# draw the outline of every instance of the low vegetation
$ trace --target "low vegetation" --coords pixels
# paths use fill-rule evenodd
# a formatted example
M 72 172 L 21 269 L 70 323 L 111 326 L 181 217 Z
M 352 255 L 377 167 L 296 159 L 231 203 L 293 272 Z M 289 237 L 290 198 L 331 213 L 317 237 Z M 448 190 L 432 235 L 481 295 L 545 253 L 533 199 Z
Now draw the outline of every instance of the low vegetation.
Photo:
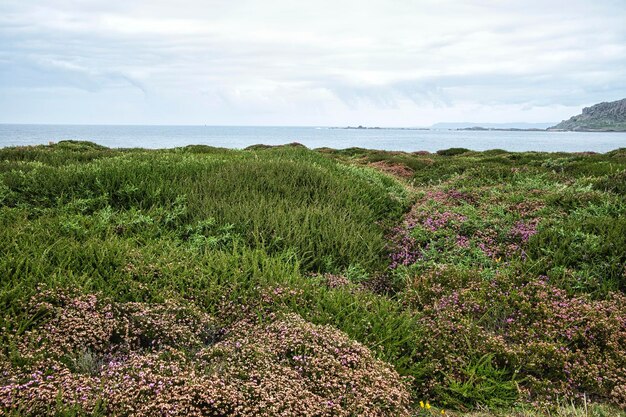
M 64 141 L 52 146 L 0 148 L 0 414 L 17 416 L 62 415 L 372 415 L 499 415 L 618 416 L 626 406 L 626 197 L 622 183 L 626 170 L 626 149 L 599 154 L 479 152 L 458 148 L 432 154 L 387 152 L 358 149 L 312 151 L 297 145 L 231 150 L 197 146 L 169 150 L 109 149 L 87 142 Z

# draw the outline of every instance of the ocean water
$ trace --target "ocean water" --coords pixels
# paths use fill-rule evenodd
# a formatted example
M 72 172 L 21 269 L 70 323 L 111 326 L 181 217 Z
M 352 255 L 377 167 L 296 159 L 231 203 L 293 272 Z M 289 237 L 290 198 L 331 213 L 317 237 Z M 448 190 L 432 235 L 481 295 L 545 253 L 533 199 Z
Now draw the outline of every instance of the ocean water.
M 453 147 L 462 147 L 474 150 L 502 149 L 513 151 L 581 152 L 585 151 L 604 152 L 626 146 L 626 133 L 554 132 L 423 130 L 389 129 L 340 129 L 313 127 L 194 126 L 82 125 L 28 125 L 0 124 L 0 147 L 46 144 L 68 139 L 91 141 L 108 147 L 119 148 L 171 148 L 197 144 L 240 149 L 255 144 L 275 145 L 298 142 L 310 148 L 328 147 L 341 149 L 352 147 L 413 152 L 423 150 L 432 152 Z

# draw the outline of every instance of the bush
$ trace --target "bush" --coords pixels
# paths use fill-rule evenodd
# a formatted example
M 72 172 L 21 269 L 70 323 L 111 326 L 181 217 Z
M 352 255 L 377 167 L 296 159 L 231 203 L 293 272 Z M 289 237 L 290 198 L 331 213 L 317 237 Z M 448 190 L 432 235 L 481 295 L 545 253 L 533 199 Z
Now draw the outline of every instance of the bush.
M 615 193 L 622 196 L 626 196 L 626 170 L 621 171 L 599 179 L 594 185 L 594 188 L 598 190 Z
M 405 383 L 388 365 L 374 358 L 369 350 L 329 326 L 315 326 L 294 314 L 274 319 L 269 323 L 238 322 L 223 332 L 224 336 L 218 340 L 210 317 L 189 306 L 172 303 L 149 305 L 138 303 L 113 303 L 92 295 L 75 297 L 47 292 L 34 299 L 29 308 L 35 311 L 43 311 L 44 319 L 20 336 L 7 336 L 18 348 L 19 355 L 32 361 L 31 366 L 17 366 L 0 357 L 3 380 L 0 384 L 0 406 L 6 411 L 16 411 L 25 416 L 55 415 L 68 410 L 111 415 L 130 414 L 138 416 L 169 415 L 238 415 L 349 416 L 353 415 L 408 416 L 410 395 Z
M 468 152 L 472 152 L 468 149 L 464 148 L 448 148 L 450 149 L 438 150 L 436 153 L 441 156 L 454 156 L 463 154 Z

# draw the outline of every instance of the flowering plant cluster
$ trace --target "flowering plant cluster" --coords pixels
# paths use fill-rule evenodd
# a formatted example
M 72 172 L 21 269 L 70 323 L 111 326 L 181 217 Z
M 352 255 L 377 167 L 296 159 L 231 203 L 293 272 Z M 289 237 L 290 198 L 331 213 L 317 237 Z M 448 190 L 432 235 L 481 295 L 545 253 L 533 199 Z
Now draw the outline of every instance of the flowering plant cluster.
M 40 318 L 32 328 L 20 335 L 3 334 L 18 348 L 16 352 L 0 357 L 0 409 L 33 416 L 52 415 L 60 411 L 79 410 L 87 413 L 102 412 L 109 415 L 155 416 L 195 416 L 218 415 L 251 416 L 273 415 L 298 416 L 396 416 L 409 415 L 410 396 L 405 381 L 388 365 L 374 357 L 368 349 L 331 327 L 314 325 L 293 314 L 272 318 L 269 322 L 240 321 L 222 331 L 217 331 L 214 320 L 193 306 L 170 301 L 162 304 L 114 303 L 93 295 L 72 296 L 65 293 L 45 292 L 33 300 L 28 309 Z
M 433 262 L 453 264 L 464 262 L 469 258 L 484 266 L 488 266 L 517 257 L 526 258 L 525 248 L 530 238 L 536 233 L 540 219 L 535 213 L 544 206 L 539 202 L 514 203 L 508 204 L 498 201 L 496 190 L 484 190 L 480 193 L 473 194 L 454 189 L 444 190 L 428 190 L 406 215 L 403 222 L 392 230 L 389 236 L 390 268 L 395 269 L 401 266 L 409 266 L 419 263 Z M 506 212 L 508 216 L 502 217 L 501 212 Z
M 509 405 L 517 400 L 543 406 L 554 405 L 560 399 L 590 398 L 626 408 L 626 298 L 622 292 L 611 292 L 600 298 L 587 294 L 567 291 L 561 280 L 534 274 L 525 267 L 526 251 L 532 248 L 532 239 L 546 218 L 557 222 L 558 211 L 549 206 L 541 190 L 521 190 L 497 185 L 476 188 L 470 193 L 453 189 L 427 189 L 398 227 L 390 235 L 390 268 L 403 280 L 398 296 L 407 307 L 416 309 L 422 331 L 429 336 L 421 339 L 416 360 L 424 365 L 426 377 L 417 382 L 417 391 L 456 407 L 463 407 L 472 402 L 496 407 Z
M 466 383 L 477 376 L 467 364 L 474 358 L 489 356 L 488 372 L 482 374 L 483 381 L 500 378 L 498 382 L 516 381 L 516 386 L 508 386 L 519 399 L 543 405 L 554 404 L 558 398 L 577 398 L 586 395 L 596 400 L 607 401 L 626 408 L 626 295 L 615 292 L 604 300 L 595 300 L 586 295 L 572 296 L 551 284 L 547 277 L 525 280 L 502 274 L 487 282 L 480 277 L 458 285 L 457 289 L 444 292 L 439 288 L 428 289 L 428 279 L 424 280 L 419 289 L 425 301 L 420 322 L 432 337 L 425 338 L 419 353 L 435 377 L 428 380 L 421 389 L 434 395 L 458 397 L 459 392 L 447 391 L 451 381 Z M 481 384 L 480 380 L 474 379 L 472 383 Z

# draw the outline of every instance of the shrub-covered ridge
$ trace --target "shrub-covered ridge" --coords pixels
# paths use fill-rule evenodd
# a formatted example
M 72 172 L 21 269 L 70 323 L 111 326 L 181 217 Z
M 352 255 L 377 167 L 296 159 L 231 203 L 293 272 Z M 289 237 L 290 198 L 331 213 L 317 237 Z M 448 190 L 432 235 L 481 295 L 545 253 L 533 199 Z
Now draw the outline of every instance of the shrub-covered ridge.
M 565 404 L 577 414 L 590 401 L 624 407 L 624 292 L 626 285 L 626 205 L 619 181 L 626 171 L 624 149 L 602 154 L 475 152 L 459 148 L 434 154 L 370 151 L 361 149 L 310 151 L 300 146 L 256 147 L 242 151 L 197 146 L 171 150 L 113 150 L 86 143 L 64 142 L 51 146 L 0 149 L 0 321 L 5 414 L 22 415 L 39 406 L 37 413 L 64 415 L 96 414 L 175 413 L 183 409 L 211 415 L 216 398 L 228 406 L 220 411 L 227 415 L 249 410 L 277 415 L 301 412 L 304 403 L 312 413 L 434 414 L 440 405 L 455 410 L 487 409 L 509 412 L 568 415 L 559 405 Z M 104 400 L 106 388 L 145 379 L 146 384 L 169 384 L 166 391 L 132 389 Z M 616 409 L 605 404 L 591 409 L 597 415 L 620 415 Z M 47 392 L 44 403 L 20 394 Z M 49 383 L 47 391 L 31 387 Z

